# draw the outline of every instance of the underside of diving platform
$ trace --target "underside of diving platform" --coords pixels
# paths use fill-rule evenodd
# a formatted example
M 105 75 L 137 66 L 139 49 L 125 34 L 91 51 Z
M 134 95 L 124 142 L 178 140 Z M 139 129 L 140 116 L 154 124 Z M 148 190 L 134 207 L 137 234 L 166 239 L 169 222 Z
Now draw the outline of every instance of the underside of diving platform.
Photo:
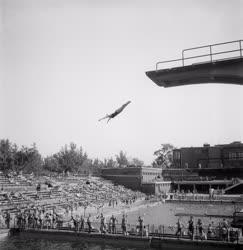
M 177 86 L 197 84 L 208 83 L 213 83 L 234 84 L 243 85 L 243 58 L 232 58 L 234 59 L 229 59 L 202 63 L 179 67 L 150 71 L 146 72 L 146 75 L 155 83 L 159 86 L 168 87 L 173 87 Z

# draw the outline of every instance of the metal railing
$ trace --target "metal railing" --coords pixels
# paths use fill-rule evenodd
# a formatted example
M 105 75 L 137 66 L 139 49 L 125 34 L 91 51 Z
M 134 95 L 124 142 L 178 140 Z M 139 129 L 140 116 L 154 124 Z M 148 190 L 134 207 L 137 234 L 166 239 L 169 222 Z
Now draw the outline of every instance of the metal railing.
M 223 43 L 218 43 L 204 46 L 200 46 L 186 49 L 182 50 L 182 58 L 178 59 L 163 61 L 157 62 L 156 65 L 156 71 L 158 70 L 158 66 L 161 64 L 163 64 L 175 62 L 182 62 L 182 65 L 180 66 L 184 67 L 185 65 L 185 61 L 188 60 L 192 59 L 209 57 L 210 58 L 209 62 L 212 62 L 219 61 L 214 58 L 214 56 L 225 54 L 231 54 L 235 52 L 239 52 L 239 55 L 235 57 L 224 57 L 223 59 L 242 58 L 243 55 L 242 50 L 243 52 L 242 44 L 243 40 L 234 40 L 236 41 L 232 41 Z M 228 45 L 229 44 L 234 44 L 238 46 L 240 48 L 228 50 L 224 50 L 219 52 L 214 52 L 214 49 L 217 47 L 224 45 Z M 202 49 L 207 49 L 210 51 L 204 54 L 200 54 L 198 55 L 185 57 L 185 53 L 191 51 L 199 50 Z M 203 60 L 201 63 L 204 62 Z
M 66 230 L 75 232 L 92 233 L 119 235 L 142 237 L 180 238 L 196 240 L 205 240 L 224 241 L 228 241 L 238 243 L 240 233 L 237 228 L 227 227 L 225 233 L 222 225 L 207 227 L 209 226 L 201 226 L 201 228 L 195 223 L 192 229 L 188 229 L 190 228 L 182 223 L 180 229 L 176 226 L 154 225 L 144 225 L 142 229 L 137 225 L 126 224 L 126 230 L 124 231 L 121 224 L 116 223 L 114 227 L 107 222 L 103 228 L 105 230 L 101 232 L 101 224 L 97 222 L 91 222 L 91 230 L 85 222 L 82 228 L 80 228 L 80 225 L 73 225 L 73 223 L 63 224 L 55 223 L 55 225 L 51 223 L 36 224 L 32 225 L 24 224 L 20 224 L 15 221 L 11 228 L 15 228 L 21 230 L 26 230 L 30 229 L 39 230 L 48 230 L 61 231 Z

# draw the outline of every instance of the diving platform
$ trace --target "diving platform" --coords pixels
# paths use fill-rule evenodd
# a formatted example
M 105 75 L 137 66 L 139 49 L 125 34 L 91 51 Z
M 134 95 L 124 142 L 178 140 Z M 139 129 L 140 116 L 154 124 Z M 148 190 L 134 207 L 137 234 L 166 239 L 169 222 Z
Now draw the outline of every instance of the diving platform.
M 146 72 L 146 75 L 155 83 L 159 86 L 166 87 L 171 87 L 187 85 L 207 83 L 213 83 L 232 84 L 243 85 L 243 54 L 242 50 L 243 40 L 238 40 L 229 42 L 208 45 L 186 49 L 182 50 L 182 57 L 178 59 L 166 61 L 157 62 L 155 70 Z M 175 66 L 167 68 L 171 64 Z

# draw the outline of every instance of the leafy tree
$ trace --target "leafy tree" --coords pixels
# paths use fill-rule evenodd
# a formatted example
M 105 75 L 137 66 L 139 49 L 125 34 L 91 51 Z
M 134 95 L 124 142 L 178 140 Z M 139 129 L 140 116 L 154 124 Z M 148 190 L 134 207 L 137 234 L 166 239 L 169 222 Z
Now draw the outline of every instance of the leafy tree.
M 62 172 L 62 170 L 61 170 L 59 165 L 58 160 L 55 156 L 51 155 L 53 156 L 49 156 L 44 159 L 44 169 L 50 172 Z
M 42 171 L 43 164 L 41 155 L 40 154 L 37 149 L 35 144 L 34 144 L 30 147 L 26 147 L 24 146 L 23 145 L 21 149 L 18 149 L 17 145 L 11 143 L 8 139 L 6 140 L 0 140 L 0 169 L 5 172 L 11 171 L 15 171 L 20 172 L 18 171 L 31 172 L 38 172 Z
M 107 158 L 109 159 L 104 159 L 104 163 L 103 164 L 104 168 L 113 168 L 117 167 L 117 163 L 114 159 L 113 161 L 113 158 Z
M 135 166 L 144 166 L 144 162 L 141 160 L 137 158 L 132 158 L 132 160 L 128 163 Z
M 116 155 L 116 160 L 119 166 L 119 167 L 124 166 L 130 165 L 129 164 L 129 162 L 127 158 L 126 153 L 125 154 L 122 150 L 121 152 L 120 150 L 119 155 Z
M 174 146 L 172 144 L 166 143 L 165 144 L 161 144 L 161 148 L 155 151 L 154 154 L 156 157 L 152 165 L 155 167 L 169 168 L 170 167 L 172 163 L 172 159 Z
M 90 172 L 94 175 L 99 176 L 101 172 L 101 169 L 106 167 L 105 165 L 105 161 L 107 160 L 102 161 L 97 158 L 93 159 L 95 160 L 88 160 L 90 161 L 90 165 L 89 168 Z
M 7 138 L 6 140 L 2 139 L 1 141 L 0 139 L 0 170 L 4 171 L 2 172 L 8 172 L 6 171 L 12 170 L 15 164 L 15 156 L 17 149 L 17 148 L 16 144 L 12 144 Z
M 58 168 L 60 171 L 78 172 L 79 168 L 82 168 L 83 163 L 88 159 L 88 158 L 87 154 L 83 152 L 82 147 L 78 148 L 77 149 L 77 145 L 71 142 L 69 146 L 65 145 L 58 153 L 53 156 L 56 159 L 58 163 Z
M 30 173 L 32 172 L 36 174 L 40 174 L 43 170 L 43 161 L 42 157 L 39 152 L 35 144 L 34 144 L 30 147 L 22 146 L 22 148 L 16 152 L 15 159 L 15 163 L 14 170 L 18 172 L 21 171 L 28 173 Z

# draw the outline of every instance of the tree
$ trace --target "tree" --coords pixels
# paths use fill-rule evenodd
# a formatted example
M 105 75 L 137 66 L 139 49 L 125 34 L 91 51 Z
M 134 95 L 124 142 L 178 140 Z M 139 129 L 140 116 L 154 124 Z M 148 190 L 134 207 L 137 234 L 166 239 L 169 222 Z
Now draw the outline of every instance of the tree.
M 21 149 L 16 152 L 15 159 L 15 163 L 14 170 L 18 172 L 21 171 L 28 173 L 34 172 L 36 174 L 40 174 L 43 170 L 43 161 L 42 157 L 39 152 L 35 144 L 34 144 L 30 147 L 22 146 Z
M 2 172 L 8 172 L 6 171 L 12 170 L 15 164 L 15 156 L 17 151 L 17 147 L 16 144 L 12 144 L 7 138 L 6 140 L 2 139 L 1 141 L 0 139 L 0 170 L 4 171 Z
M 103 167 L 104 169 L 104 163 L 100 160 L 97 158 L 93 159 L 95 160 L 90 160 L 90 169 L 93 175 L 99 175 L 100 173 L 100 171 Z
M 53 156 L 49 156 L 44 159 L 44 169 L 50 172 L 62 172 L 62 170 L 61 170 L 59 165 L 58 160 L 55 156 L 51 155 Z
M 145 163 L 141 160 L 137 158 L 132 158 L 131 162 L 130 160 L 130 165 L 139 166 L 143 166 L 144 164 Z
M 153 163 L 153 166 L 156 167 L 169 168 L 172 164 L 172 159 L 174 146 L 172 144 L 166 143 L 165 144 L 161 144 L 161 148 L 155 151 L 154 154 L 156 157 L 156 158 Z
M 8 140 L 1 140 L 0 143 L 0 169 L 5 172 L 10 171 L 16 171 L 18 172 L 24 170 L 22 171 L 29 172 L 38 172 L 42 171 L 43 165 L 42 157 L 41 156 L 37 149 L 35 144 L 34 143 L 31 147 L 27 147 L 23 146 L 19 149 L 18 149 L 17 145 L 12 143 L 7 139 Z
M 57 160 L 58 164 L 58 168 L 60 171 L 78 172 L 79 169 L 82 168 L 82 164 L 84 166 L 83 164 L 88 158 L 87 154 L 83 152 L 82 147 L 78 148 L 77 149 L 77 145 L 73 143 L 70 143 L 69 146 L 65 145 L 58 153 L 53 155 L 56 160 Z
M 113 168 L 117 167 L 117 163 L 114 159 L 113 161 L 113 158 L 107 158 L 109 159 L 104 159 L 104 163 L 103 164 L 104 168 Z
M 119 155 L 116 155 L 116 160 L 119 166 L 119 167 L 124 166 L 130 165 L 129 164 L 129 162 L 127 158 L 126 153 L 125 154 L 122 150 L 121 152 L 120 150 Z

